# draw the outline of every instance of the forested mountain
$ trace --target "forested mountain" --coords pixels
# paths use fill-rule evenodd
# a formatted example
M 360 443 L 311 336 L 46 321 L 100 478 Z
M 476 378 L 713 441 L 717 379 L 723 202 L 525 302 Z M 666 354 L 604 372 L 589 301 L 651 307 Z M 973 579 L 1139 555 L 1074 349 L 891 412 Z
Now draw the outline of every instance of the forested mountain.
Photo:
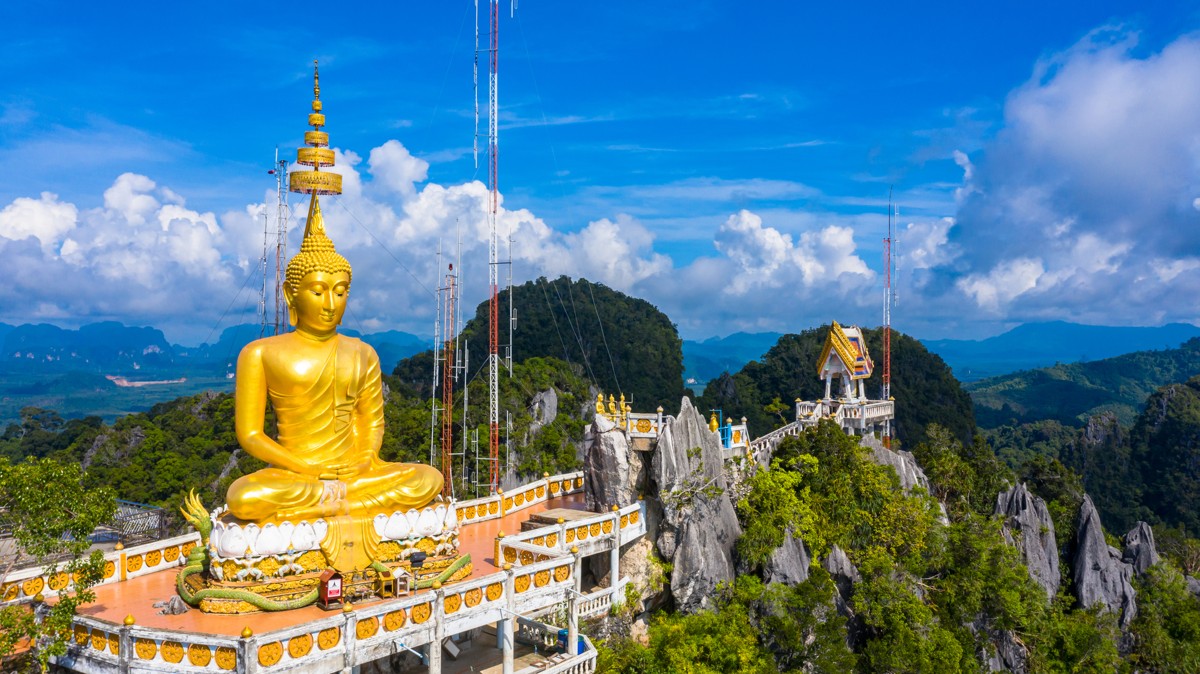
M 582 279 L 574 281 L 564 276 L 550 282 L 543 277 L 505 290 L 498 296 L 503 315 L 507 312 L 508 294 L 511 290 L 517 319 L 512 352 L 515 363 L 534 357 L 550 357 L 580 366 L 584 377 L 608 394 L 624 394 L 636 411 L 650 411 L 661 405 L 669 409 L 677 406 L 684 390 L 681 341 L 671 320 L 648 302 Z M 469 350 L 472 376 L 484 366 L 488 351 L 488 302 L 482 302 L 462 331 Z M 400 362 L 395 372 L 406 384 L 427 395 L 431 383 L 432 355 L 428 351 Z M 502 340 L 507 339 L 507 330 L 501 324 Z
M 752 361 L 735 374 L 725 373 L 710 383 L 696 404 L 700 410 L 721 409 L 724 415 L 732 418 L 747 417 L 752 437 L 761 435 L 794 419 L 794 399 L 814 400 L 824 395 L 824 382 L 818 378 L 817 361 L 829 329 L 828 325 L 783 336 L 760 360 Z M 975 430 L 970 401 L 943 361 L 914 338 L 892 331 L 892 395 L 896 400 L 896 432 L 900 442 L 914 444 L 925 437 L 926 428 L 932 423 L 940 424 L 964 442 L 970 442 Z M 865 385 L 869 396 L 878 397 L 882 381 L 882 334 L 880 329 L 864 329 L 869 351 L 875 362 L 875 371 Z
M 986 379 L 965 386 L 974 401 L 976 422 L 986 428 L 1050 419 L 1068 425 L 1080 426 L 1092 415 L 1111 411 L 1122 424 L 1131 424 L 1149 396 L 1158 388 L 1167 384 L 1181 382 L 1200 372 L 1200 338 L 1193 338 L 1175 349 L 1136 352 L 1098 361 L 1063 364 Z
M 1092 494 L 1097 509 L 1116 528 L 1128 527 L 1138 520 L 1181 529 L 1192 536 L 1200 536 L 1200 375 L 1183 383 L 1164 386 L 1150 396 L 1131 428 L 1123 426 L 1114 415 L 1106 413 L 1090 418 L 1084 428 L 1070 427 L 1053 420 L 1001 427 L 985 432 L 989 443 L 1006 463 L 1029 475 L 1045 469 L 1048 462 L 1058 462 L 1079 476 L 1082 487 Z
M 922 340 L 925 345 L 944 359 L 961 382 L 972 382 L 1017 371 L 1050 366 L 1054 364 L 1092 361 L 1143 350 L 1175 348 L 1184 341 L 1200 335 L 1200 327 L 1189 324 L 1175 323 L 1154 327 L 1126 327 L 1085 325 L 1060 321 L 1022 324 L 1000 335 L 980 340 L 941 339 L 937 340 Z

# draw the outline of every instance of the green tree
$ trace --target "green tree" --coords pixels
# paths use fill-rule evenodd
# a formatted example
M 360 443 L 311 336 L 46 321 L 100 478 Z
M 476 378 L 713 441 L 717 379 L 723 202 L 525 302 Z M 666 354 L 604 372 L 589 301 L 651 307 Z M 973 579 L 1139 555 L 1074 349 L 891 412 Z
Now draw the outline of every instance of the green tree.
M 788 532 L 801 539 L 815 543 L 818 549 L 825 547 L 819 543 L 821 534 L 812 508 L 809 488 L 801 486 L 806 474 L 818 470 L 817 460 L 810 455 L 803 455 L 793 462 L 790 469 L 785 469 L 777 458 L 771 470 L 759 470 L 749 480 L 750 491 L 736 504 L 737 515 L 746 526 L 736 544 L 739 556 L 753 566 L 760 566 L 766 563 L 772 552 L 782 544 Z
M 1200 671 L 1200 602 L 1190 594 L 1185 577 L 1171 565 L 1160 563 L 1148 569 L 1147 573 L 1136 579 L 1137 601 L 1138 612 L 1131 629 L 1135 637 L 1134 651 L 1130 659 L 1136 666 L 1145 671 L 1180 674 Z
M 84 556 L 90 545 L 89 536 L 97 525 L 111 520 L 117 508 L 112 492 L 105 488 L 85 488 L 83 470 L 77 465 L 46 459 L 32 459 L 16 464 L 0 459 L 0 528 L 12 531 L 17 550 L 7 563 L 2 580 L 18 567 L 46 567 L 46 573 L 55 573 L 61 568 L 50 560 L 65 556 L 70 559 L 63 568 L 75 579 L 69 591 L 60 594 L 56 602 L 49 604 L 39 621 L 26 605 L 9 605 L 0 610 L 0 658 L 12 654 L 17 645 L 25 640 L 36 645 L 35 660 L 44 671 L 50 657 L 64 654 L 71 630 L 71 620 L 79 606 L 95 599 L 91 588 L 103 578 L 104 559 L 100 551 Z

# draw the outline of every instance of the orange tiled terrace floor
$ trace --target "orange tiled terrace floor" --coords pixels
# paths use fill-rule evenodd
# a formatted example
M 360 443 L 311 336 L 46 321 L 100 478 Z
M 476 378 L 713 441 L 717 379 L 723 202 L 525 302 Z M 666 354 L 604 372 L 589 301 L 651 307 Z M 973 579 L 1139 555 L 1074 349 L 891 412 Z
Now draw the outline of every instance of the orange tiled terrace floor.
M 96 601 L 80 610 L 81 614 L 118 624 L 128 615 L 132 615 L 139 626 L 197 633 L 238 636 L 247 625 L 258 635 L 326 617 L 332 614 L 315 606 L 289 611 L 228 616 L 203 613 L 194 609 L 182 615 L 162 615 L 152 604 L 170 599 L 175 593 L 175 584 L 179 569 L 175 568 L 151 574 L 124 581 L 96 587 Z M 583 494 L 579 493 L 551 499 L 500 518 L 464 526 L 460 531 L 460 553 L 471 555 L 473 566 L 472 578 L 488 575 L 498 570 L 494 563 L 494 540 L 499 532 L 518 533 L 522 523 L 535 513 L 555 508 L 585 509 Z

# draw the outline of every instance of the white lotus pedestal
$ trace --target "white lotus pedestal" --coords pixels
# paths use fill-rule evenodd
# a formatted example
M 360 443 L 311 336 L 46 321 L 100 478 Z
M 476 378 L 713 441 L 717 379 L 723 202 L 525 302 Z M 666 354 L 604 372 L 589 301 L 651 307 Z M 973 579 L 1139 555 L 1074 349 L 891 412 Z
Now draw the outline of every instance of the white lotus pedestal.
M 184 573 L 179 582 L 180 595 L 206 613 L 230 613 L 287 610 L 315 603 L 320 574 L 333 566 L 320 545 L 330 534 L 330 524 L 324 519 L 261 525 L 236 521 L 223 506 L 210 514 L 212 525 L 202 572 Z M 468 578 L 472 569 L 469 556 L 459 556 L 459 522 L 454 502 L 401 512 L 379 514 L 371 521 L 373 533 L 379 538 L 374 563 L 367 568 L 343 570 L 343 596 L 351 602 L 391 595 L 395 576 L 408 574 L 411 587 L 427 587 L 435 580 L 445 583 Z

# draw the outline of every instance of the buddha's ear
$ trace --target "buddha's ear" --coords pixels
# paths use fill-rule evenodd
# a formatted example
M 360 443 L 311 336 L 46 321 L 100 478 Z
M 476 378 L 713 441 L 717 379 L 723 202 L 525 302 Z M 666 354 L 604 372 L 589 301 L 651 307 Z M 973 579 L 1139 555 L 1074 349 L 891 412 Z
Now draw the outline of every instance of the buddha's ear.
M 288 308 L 288 315 L 289 325 L 294 328 L 297 324 L 297 311 L 294 305 L 294 293 L 288 283 L 283 284 L 284 298 Z

